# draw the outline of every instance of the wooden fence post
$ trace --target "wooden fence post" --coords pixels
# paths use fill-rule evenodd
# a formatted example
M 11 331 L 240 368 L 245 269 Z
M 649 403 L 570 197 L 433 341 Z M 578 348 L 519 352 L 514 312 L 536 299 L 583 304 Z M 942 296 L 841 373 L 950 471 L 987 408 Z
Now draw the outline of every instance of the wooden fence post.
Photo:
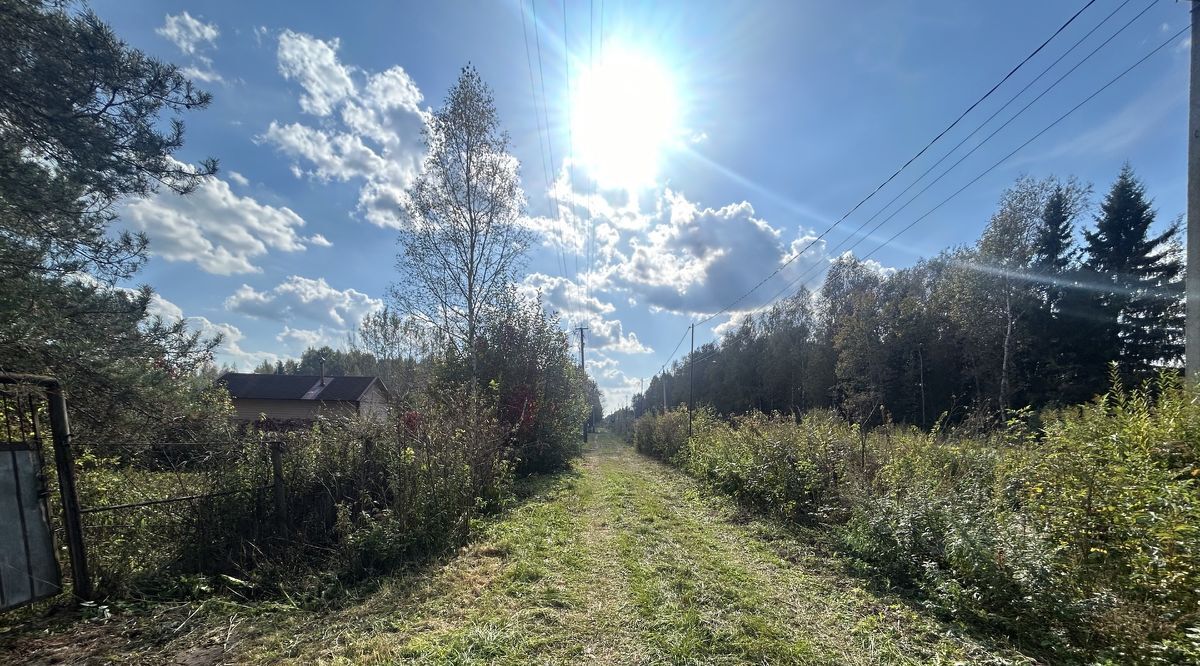
M 270 444 L 270 453 L 273 471 L 274 500 L 277 522 L 281 532 L 286 532 L 288 528 L 288 516 L 285 485 L 283 471 L 282 456 L 283 442 L 273 440 Z
M 57 474 L 64 519 L 64 525 L 71 565 L 73 594 L 81 600 L 91 600 L 93 596 L 92 584 L 89 576 L 81 516 L 75 481 L 73 456 L 70 446 L 70 428 L 65 398 L 61 386 L 56 382 L 46 384 L 46 391 Z

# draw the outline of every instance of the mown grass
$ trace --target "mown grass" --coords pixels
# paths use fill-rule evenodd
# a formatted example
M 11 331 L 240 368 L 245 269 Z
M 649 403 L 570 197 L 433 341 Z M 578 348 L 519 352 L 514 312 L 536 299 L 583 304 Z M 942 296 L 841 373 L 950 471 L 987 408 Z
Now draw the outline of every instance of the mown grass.
M 1019 663 L 1024 659 L 1013 651 L 989 649 L 895 598 L 864 588 L 862 581 L 846 574 L 843 564 L 780 526 L 742 514 L 726 499 L 702 493 L 695 481 L 604 436 L 598 453 L 588 454 L 573 471 L 542 481 L 531 498 L 507 514 L 484 525 L 470 545 L 426 568 L 386 578 L 314 611 L 282 606 L 263 608 L 213 605 L 197 614 L 183 630 L 163 629 L 153 650 L 113 647 L 94 653 L 99 661 L 154 663 L 189 657 L 211 657 L 211 662 L 296 663 L 526 664 L 530 663 L 733 664 Z M 0 638 L 0 661 L 20 647 L 21 637 Z M 137 621 L 136 617 L 110 617 L 110 627 Z M 55 629 L 65 641 L 78 626 Z M 106 622 L 83 624 L 94 632 Z

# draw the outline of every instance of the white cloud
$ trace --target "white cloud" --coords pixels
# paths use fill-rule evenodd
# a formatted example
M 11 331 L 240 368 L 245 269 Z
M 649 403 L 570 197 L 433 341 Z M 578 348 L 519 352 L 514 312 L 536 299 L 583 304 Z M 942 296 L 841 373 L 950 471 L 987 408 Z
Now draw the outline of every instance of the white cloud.
M 250 197 L 235 195 L 226 181 L 216 177 L 205 178 L 192 193 L 182 197 L 166 189 L 150 197 L 132 201 L 124 207 L 122 217 L 131 228 L 148 234 L 151 252 L 168 260 L 193 262 L 206 272 L 223 275 L 260 272 L 252 259 L 273 250 L 295 252 L 305 249 L 304 239 L 297 234 L 297 229 L 305 224 L 304 220 L 289 208 L 262 204 Z
M 185 67 L 180 70 L 183 75 L 190 79 L 196 80 L 207 83 L 224 83 L 224 78 L 214 70 L 211 58 L 201 56 L 197 56 L 194 64 L 190 66 Z
M 249 180 L 245 176 L 240 173 L 236 171 L 230 171 L 228 175 L 229 179 L 240 186 L 245 187 L 249 185 Z
M 262 360 L 276 361 L 282 358 L 273 352 L 264 351 L 252 352 L 242 349 L 241 344 L 245 339 L 243 332 L 236 326 L 226 323 L 215 323 L 203 316 L 185 317 L 182 308 L 158 294 L 154 293 L 147 309 L 148 314 L 159 317 L 167 325 L 183 320 L 190 330 L 200 333 L 203 338 L 211 338 L 219 334 L 222 340 L 214 351 L 215 360 L 219 364 L 232 366 L 236 368 L 248 369 L 260 364 Z M 131 293 L 135 290 L 121 287 L 117 288 Z
M 214 352 L 216 363 L 223 365 L 229 365 L 241 370 L 249 370 L 266 360 L 274 363 L 282 358 L 278 353 L 267 351 L 252 351 L 244 350 L 241 346 L 246 337 L 239 328 L 231 324 L 225 323 L 215 323 L 201 316 L 186 317 L 186 321 L 190 329 L 200 332 L 203 337 L 210 337 L 219 334 L 223 339 Z
M 650 348 L 641 343 L 634 332 L 625 332 L 621 321 L 604 317 L 615 310 L 615 306 L 587 293 L 584 287 L 566 278 L 534 273 L 527 276 L 519 287 L 527 294 L 540 293 L 546 304 L 564 316 L 571 327 L 583 325 L 588 328 L 587 334 L 588 344 L 591 349 L 632 354 L 653 352 Z
M 318 233 L 311 236 L 306 240 L 313 245 L 320 247 L 332 247 L 333 243 L 324 236 Z
M 166 299 L 157 293 L 153 293 L 146 312 L 152 316 L 158 316 L 163 322 L 168 323 L 177 321 L 184 318 L 182 309 L 172 302 Z
M 297 355 L 301 354 L 306 349 L 327 346 L 336 348 L 345 344 L 347 336 L 346 330 L 331 329 L 321 326 L 316 329 L 293 328 L 285 325 L 284 329 L 276 336 L 276 340 L 283 344 L 291 351 Z
M 700 207 L 668 189 L 662 194 L 646 233 L 629 238 L 627 252 L 614 253 L 615 262 L 603 268 L 600 283 L 628 291 L 649 307 L 680 313 L 704 314 L 718 311 L 734 302 L 774 269 L 781 268 L 778 276 L 735 305 L 736 310 L 749 310 L 761 306 L 784 284 L 828 261 L 823 240 L 813 242 L 813 236 L 802 233 L 790 241 L 785 241 L 783 232 L 755 216 L 753 208 L 745 202 L 716 209 Z M 785 266 L 786 262 L 802 250 L 803 254 Z
M 343 290 L 334 289 L 322 278 L 312 279 L 294 275 L 267 291 L 259 291 L 248 285 L 243 285 L 225 301 L 225 309 L 256 318 L 285 322 L 303 320 L 336 329 L 344 335 L 345 331 L 356 327 L 365 315 L 382 307 L 382 301 L 351 288 Z
M 185 11 L 178 15 L 167 15 L 163 26 L 156 29 L 156 33 L 172 42 L 184 54 L 193 58 L 192 63 L 181 68 L 180 72 L 188 78 L 206 83 L 224 83 L 224 79 L 214 68 L 212 58 L 202 53 L 215 47 L 215 42 L 220 33 L 215 24 L 202 22 Z
M 215 24 L 204 22 L 191 16 L 185 11 L 178 15 L 166 15 L 164 25 L 156 29 L 156 33 L 174 43 L 184 54 L 195 55 L 199 49 L 213 46 L 220 33 Z
M 382 227 L 398 228 L 404 192 L 419 173 L 424 152 L 421 135 L 429 111 L 421 109 L 422 93 L 405 70 L 397 65 L 378 73 L 368 73 L 344 65 L 337 59 L 338 40 L 326 41 L 285 30 L 280 37 L 278 56 L 280 72 L 301 86 L 300 106 L 305 112 L 327 118 L 319 126 L 273 120 L 259 138 L 295 161 L 289 167 L 293 175 L 323 181 L 361 181 L 357 210 L 365 220 Z
M 341 42 L 337 39 L 326 41 L 304 34 L 286 30 L 279 37 L 278 60 L 279 71 L 286 79 L 297 81 L 305 91 L 300 98 L 301 108 L 310 114 L 328 116 L 340 101 L 353 93 L 355 89 L 349 70 L 338 62 L 337 51 Z

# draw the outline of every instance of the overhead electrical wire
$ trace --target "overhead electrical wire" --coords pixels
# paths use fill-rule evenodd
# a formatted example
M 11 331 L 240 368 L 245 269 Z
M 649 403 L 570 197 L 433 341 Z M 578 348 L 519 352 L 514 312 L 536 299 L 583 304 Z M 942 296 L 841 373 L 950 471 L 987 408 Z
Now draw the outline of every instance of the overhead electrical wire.
M 1151 2 L 1084 57 L 967 152 L 907 201 L 888 215 L 852 244 L 844 251 L 851 251 L 872 234 L 906 208 L 975 152 L 1020 116 L 1033 105 L 1089 60 L 1154 6 L 1157 0 Z M 1132 0 L 1125 0 L 1107 16 L 1015 94 L 1003 105 L 927 169 L 917 178 L 833 248 L 830 253 L 838 252 L 850 239 L 854 238 L 869 224 L 951 155 L 1059 63 L 1119 11 Z M 809 277 L 820 272 L 821 266 L 816 266 L 785 284 L 767 303 L 774 302 L 785 292 L 791 290 L 798 283 L 806 282 Z
M 549 137 L 548 128 L 544 128 L 542 120 L 543 116 L 539 109 L 537 85 L 533 74 L 532 57 L 528 36 L 526 9 L 524 0 L 521 0 L 521 11 L 523 35 L 527 61 L 527 65 L 531 88 L 531 95 L 533 99 L 535 120 L 539 141 L 539 153 L 544 181 L 548 188 L 548 197 L 552 211 L 557 211 L 557 204 L 554 200 L 546 154 Z M 567 266 L 561 243 L 556 243 L 558 266 L 561 275 L 565 280 L 567 276 Z
M 549 165 L 553 173 L 555 164 L 553 145 L 553 134 L 549 120 L 545 83 L 543 60 L 540 43 L 540 23 L 537 19 L 536 0 L 530 0 L 535 36 L 535 41 L 538 63 L 538 70 L 542 100 L 542 109 L 544 125 L 546 129 L 546 137 L 550 161 Z M 553 194 L 556 180 L 547 183 L 551 199 L 555 206 L 557 219 L 564 228 L 567 224 L 562 209 L 562 202 Z M 564 273 L 567 269 L 564 254 Z
M 568 199 L 570 217 L 574 220 L 578 217 L 575 213 L 574 190 L 574 181 L 571 168 L 576 158 L 575 146 L 573 138 L 573 117 L 572 109 L 573 105 L 571 87 L 569 39 L 567 9 L 567 0 L 563 0 L 563 25 L 562 46 L 564 62 L 564 86 L 566 93 L 567 125 L 570 155 L 570 163 L 564 158 L 564 168 L 571 191 L 572 196 Z M 576 245 L 575 260 L 575 269 L 576 279 L 578 279 L 579 269 L 579 249 Z M 580 231 L 581 224 L 573 222 L 573 226 L 577 232 Z
M 1103 86 L 1085 98 L 1029 139 L 1003 157 L 945 199 L 898 231 L 870 252 L 863 256 L 863 260 L 867 259 L 949 201 L 1006 161 L 1022 149 L 1040 137 L 1094 98 L 1102 93 L 1136 68 L 1190 30 L 1190 26 L 1186 26 L 1171 36 L 1123 71 Z
M 915 154 L 819 235 L 813 239 L 801 250 L 790 257 L 773 271 L 743 294 L 720 310 L 697 322 L 702 325 L 727 312 L 766 283 L 803 254 L 817 242 L 826 236 L 893 180 L 939 140 L 955 127 L 972 111 L 988 98 L 1002 85 L 1076 20 L 1084 11 L 1094 4 L 1096 0 L 1089 0 L 1053 33 L 1036 48 L 1026 56 L 983 95 L 969 106 Z

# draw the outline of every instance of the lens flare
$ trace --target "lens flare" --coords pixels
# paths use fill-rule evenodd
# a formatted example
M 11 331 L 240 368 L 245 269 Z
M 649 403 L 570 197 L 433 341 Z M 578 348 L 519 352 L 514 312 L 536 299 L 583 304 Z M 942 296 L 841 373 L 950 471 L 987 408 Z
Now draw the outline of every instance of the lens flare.
M 614 46 L 591 68 L 581 73 L 575 87 L 573 133 L 580 162 L 602 187 L 633 189 L 654 185 L 664 153 L 679 133 L 678 121 L 679 107 L 675 82 L 669 71 L 659 62 L 643 53 Z

